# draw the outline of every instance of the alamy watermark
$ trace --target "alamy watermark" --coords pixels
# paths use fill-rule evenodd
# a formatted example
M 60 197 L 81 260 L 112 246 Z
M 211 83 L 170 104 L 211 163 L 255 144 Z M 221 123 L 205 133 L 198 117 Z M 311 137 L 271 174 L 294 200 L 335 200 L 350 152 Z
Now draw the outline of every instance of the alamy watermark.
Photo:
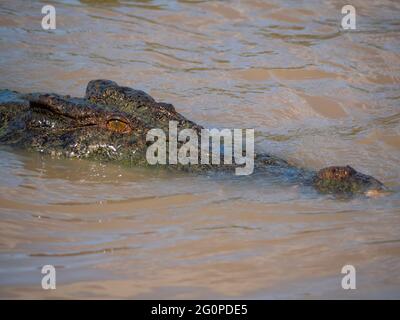
M 341 13 L 346 15 L 341 19 L 341 25 L 344 30 L 350 30 L 348 29 L 355 30 L 356 28 L 356 10 L 354 6 L 350 5 L 346 5 L 342 7 L 341 12 Z
M 44 274 L 44 275 L 41 282 L 42 289 L 46 290 L 53 289 L 53 290 L 56 289 L 56 270 L 54 266 L 52 265 L 46 265 L 42 267 L 41 273 Z
M 42 14 L 46 14 L 45 15 L 42 19 L 41 25 L 44 30 L 55 30 L 56 28 L 56 10 L 54 6 L 50 5 L 44 5 L 41 10 Z
M 354 266 L 352 265 L 346 265 L 342 267 L 341 273 L 346 275 L 342 278 L 341 284 L 342 288 L 342 289 L 347 290 L 353 289 L 352 290 L 356 289 L 356 270 Z
M 158 164 L 180 164 L 184 165 L 211 164 L 220 165 L 222 157 L 223 164 L 231 165 L 232 164 L 238 165 L 235 169 L 235 175 L 250 175 L 254 169 L 254 129 L 221 129 L 201 129 L 200 136 L 198 131 L 194 129 L 188 128 L 183 129 L 178 132 L 178 121 L 169 121 L 168 140 L 166 134 L 163 129 L 156 128 L 149 130 L 146 137 L 146 141 L 153 143 L 147 148 L 146 154 L 146 158 L 149 164 L 153 165 Z M 243 138 L 243 132 L 245 132 L 245 138 Z M 223 140 L 223 144 L 221 146 L 221 140 Z M 222 148 L 223 152 L 221 157 Z

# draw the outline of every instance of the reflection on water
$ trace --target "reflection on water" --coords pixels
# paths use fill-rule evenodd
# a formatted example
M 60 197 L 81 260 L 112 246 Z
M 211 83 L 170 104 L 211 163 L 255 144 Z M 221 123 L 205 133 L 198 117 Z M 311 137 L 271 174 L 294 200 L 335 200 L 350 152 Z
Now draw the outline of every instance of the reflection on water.
M 238 178 L 224 176 L 198 176 L 74 160 L 58 160 L 6 148 L 0 148 L 0 275 L 0 297 L 71 297 L 173 298 L 388 297 L 400 297 L 400 199 L 399 195 L 400 121 L 399 113 L 400 29 L 399 19 L 400 4 L 394 1 L 352 1 L 357 10 L 357 31 L 347 32 L 340 29 L 341 1 L 308 1 L 306 5 L 293 1 L 129 1 L 53 1 L 57 11 L 57 30 L 50 32 L 41 30 L 41 2 L 5 1 L 0 2 L 0 87 L 23 91 L 51 91 L 82 96 L 88 81 L 97 78 L 109 78 L 123 84 L 147 91 L 158 100 L 170 102 L 187 117 L 206 126 L 219 127 L 256 128 L 257 149 L 273 153 L 303 166 L 315 169 L 332 164 L 348 164 L 383 181 L 397 192 L 383 198 L 340 200 L 318 195 L 305 188 L 269 177 Z M 349 293 L 340 289 L 341 267 L 351 263 L 357 268 L 357 291 Z M 40 269 L 47 263 L 57 267 L 57 291 L 42 291 Z

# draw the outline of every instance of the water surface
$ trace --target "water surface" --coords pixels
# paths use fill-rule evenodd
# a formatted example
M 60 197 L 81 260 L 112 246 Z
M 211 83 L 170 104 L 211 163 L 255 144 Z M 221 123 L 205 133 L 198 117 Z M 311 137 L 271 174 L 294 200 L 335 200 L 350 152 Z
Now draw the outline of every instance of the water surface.
M 157 100 L 173 103 L 179 112 L 204 126 L 224 128 L 256 128 L 256 149 L 274 154 L 307 168 L 317 169 L 330 165 L 350 165 L 381 180 L 396 192 L 388 196 L 376 198 L 336 199 L 316 194 L 313 190 L 271 177 L 254 176 L 241 179 L 224 175 L 190 175 L 69 159 L 57 159 L 4 147 L 0 148 L 0 298 L 387 298 L 400 298 L 400 125 L 400 3 L 396 1 L 351 1 L 357 10 L 357 31 L 344 31 L 340 27 L 342 1 L 110 1 L 51 1 L 57 12 L 57 30 L 44 32 L 41 27 L 41 8 L 50 1 L 4 1 L 0 2 L 0 87 L 26 92 L 39 91 L 82 96 L 89 79 L 105 78 L 148 92 Z M 357 291 L 344 291 L 341 287 L 341 268 L 347 264 L 355 265 L 357 272 Z M 57 271 L 57 290 L 41 290 L 41 266 L 53 264 Z

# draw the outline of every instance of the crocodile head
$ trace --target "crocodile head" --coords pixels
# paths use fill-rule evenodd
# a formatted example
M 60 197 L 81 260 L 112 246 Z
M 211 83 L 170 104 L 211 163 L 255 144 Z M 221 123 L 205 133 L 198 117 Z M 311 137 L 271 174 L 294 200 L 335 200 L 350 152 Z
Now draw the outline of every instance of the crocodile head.
M 379 181 L 373 177 L 359 172 L 354 169 L 350 166 L 332 166 L 330 167 L 324 168 L 317 172 L 316 176 L 314 178 L 313 184 L 317 190 L 323 193 L 345 194 L 349 195 L 358 194 L 364 194 L 368 196 L 372 196 L 380 194 L 384 191 L 386 191 L 386 187 Z
M 84 158 L 103 160 L 118 160 L 136 164 L 146 164 L 145 154 L 147 146 L 146 139 L 146 132 L 152 128 L 160 128 L 167 131 L 169 120 L 176 120 L 179 128 L 200 128 L 176 112 L 172 105 L 164 103 L 159 103 L 142 91 L 119 86 L 114 82 L 107 80 L 94 80 L 88 83 L 85 98 L 74 98 L 52 94 L 22 94 L 7 90 L 0 91 L 0 141 L 9 145 L 19 146 L 57 156 Z

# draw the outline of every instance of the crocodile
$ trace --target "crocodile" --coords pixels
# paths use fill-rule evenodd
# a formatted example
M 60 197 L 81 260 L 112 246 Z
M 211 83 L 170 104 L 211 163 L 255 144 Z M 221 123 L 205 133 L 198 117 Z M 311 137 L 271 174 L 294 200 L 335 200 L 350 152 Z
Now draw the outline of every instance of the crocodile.
M 144 91 L 122 86 L 113 81 L 100 79 L 90 81 L 87 86 L 85 96 L 80 98 L 50 93 L 21 93 L 6 89 L 0 91 L 0 144 L 38 151 L 56 157 L 80 158 L 104 161 L 113 161 L 134 166 L 149 166 L 146 156 L 146 151 L 149 145 L 145 135 L 153 128 L 159 128 L 168 132 L 170 121 L 176 121 L 178 129 L 192 129 L 200 133 L 203 127 L 177 112 L 172 104 L 157 101 Z M 300 168 L 281 158 L 264 153 L 256 153 L 254 160 L 254 172 L 278 174 L 306 185 L 311 185 L 320 193 L 353 195 L 360 194 L 369 194 L 386 190 L 385 185 L 373 177 L 357 171 L 350 166 L 331 166 L 317 171 Z M 238 165 L 228 164 L 171 165 L 166 167 L 177 169 L 195 171 L 230 170 Z

